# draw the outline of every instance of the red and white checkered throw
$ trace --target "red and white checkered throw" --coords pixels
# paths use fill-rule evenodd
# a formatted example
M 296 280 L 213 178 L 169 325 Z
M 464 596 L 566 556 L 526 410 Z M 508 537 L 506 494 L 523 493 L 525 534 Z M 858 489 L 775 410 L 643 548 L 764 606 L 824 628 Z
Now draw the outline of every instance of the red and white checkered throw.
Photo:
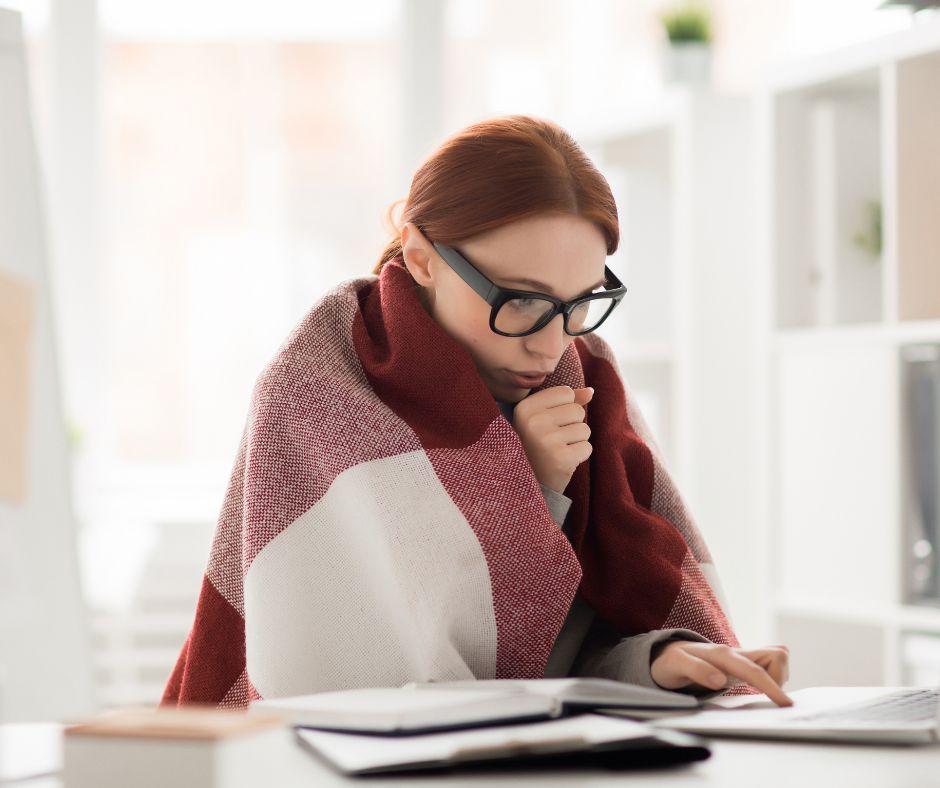
M 385 264 L 380 275 L 343 281 L 316 303 L 260 375 L 216 531 L 192 628 L 165 691 L 163 703 L 210 703 L 241 708 L 254 699 L 364 686 L 397 686 L 409 681 L 540 677 L 578 587 L 594 611 L 627 636 L 660 628 L 687 627 L 716 642 L 738 646 L 719 599 L 720 592 L 709 552 L 661 460 L 642 417 L 625 388 L 608 345 L 596 333 L 574 339 L 543 386 L 594 387 L 595 395 L 587 407 L 593 453 L 576 471 L 565 492 L 573 501 L 567 520 L 570 542 L 553 522 L 518 435 L 503 416 L 465 348 L 443 331 L 420 304 L 415 284 L 399 257 Z

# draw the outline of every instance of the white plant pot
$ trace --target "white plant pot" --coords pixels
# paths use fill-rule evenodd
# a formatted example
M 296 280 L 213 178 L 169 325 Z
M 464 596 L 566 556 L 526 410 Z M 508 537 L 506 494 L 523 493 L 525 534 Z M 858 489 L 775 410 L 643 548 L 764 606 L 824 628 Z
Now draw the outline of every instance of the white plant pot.
M 711 48 L 708 44 L 697 42 L 687 42 L 670 44 L 665 51 L 664 66 L 665 77 L 667 82 L 678 82 L 704 86 L 710 82 L 711 72 Z

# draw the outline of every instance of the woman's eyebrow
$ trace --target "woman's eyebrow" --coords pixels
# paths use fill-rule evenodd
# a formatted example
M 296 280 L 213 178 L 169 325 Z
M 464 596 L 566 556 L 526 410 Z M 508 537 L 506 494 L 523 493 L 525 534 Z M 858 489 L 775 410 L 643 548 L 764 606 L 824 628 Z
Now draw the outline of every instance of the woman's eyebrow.
M 550 295 L 556 295 L 552 287 L 545 283 L 529 278 L 510 278 L 505 281 L 513 283 L 525 285 L 546 293 Z M 605 284 L 607 280 L 606 277 L 582 292 L 578 295 L 584 295 L 588 294 L 597 288 Z

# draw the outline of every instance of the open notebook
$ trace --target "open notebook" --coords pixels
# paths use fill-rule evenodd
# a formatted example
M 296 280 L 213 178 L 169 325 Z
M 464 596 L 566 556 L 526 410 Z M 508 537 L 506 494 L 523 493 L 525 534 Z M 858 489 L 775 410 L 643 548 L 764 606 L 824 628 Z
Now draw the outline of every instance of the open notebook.
M 516 721 L 553 719 L 575 712 L 599 708 L 695 710 L 700 702 L 693 696 L 602 679 L 537 679 L 533 680 L 484 680 L 410 684 L 400 688 L 372 688 L 345 690 L 254 702 L 251 706 L 252 711 L 275 712 L 287 718 L 293 725 L 333 730 L 391 734 L 402 734 L 500 724 Z
M 590 766 L 622 769 L 686 763 L 709 758 L 710 752 L 702 739 L 673 731 L 656 731 L 641 723 L 590 714 L 559 719 L 501 726 L 393 737 L 336 732 L 301 728 L 296 731 L 299 741 L 340 773 L 355 775 L 493 766 L 551 766 L 555 768 Z

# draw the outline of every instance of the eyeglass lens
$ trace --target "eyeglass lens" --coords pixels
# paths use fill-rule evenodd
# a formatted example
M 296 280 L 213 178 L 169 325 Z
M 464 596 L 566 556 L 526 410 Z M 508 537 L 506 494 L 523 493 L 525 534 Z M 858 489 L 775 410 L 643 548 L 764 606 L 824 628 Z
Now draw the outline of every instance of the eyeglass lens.
M 495 318 L 495 326 L 498 330 L 513 334 L 522 333 L 532 330 L 550 314 L 554 305 L 545 299 L 533 297 L 510 299 L 502 304 Z M 568 318 L 568 328 L 570 332 L 579 332 L 592 330 L 601 322 L 608 312 L 613 302 L 613 298 L 599 298 L 583 302 L 574 308 Z

